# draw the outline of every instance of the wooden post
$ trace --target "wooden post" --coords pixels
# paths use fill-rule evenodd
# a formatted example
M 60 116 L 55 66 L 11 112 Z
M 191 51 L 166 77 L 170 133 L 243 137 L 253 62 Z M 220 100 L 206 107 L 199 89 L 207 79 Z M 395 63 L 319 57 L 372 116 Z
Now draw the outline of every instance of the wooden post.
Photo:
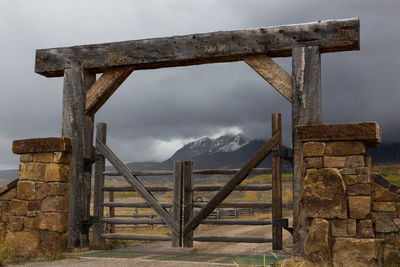
M 110 218 L 114 218 L 115 216 L 115 207 L 111 207 L 110 205 L 109 210 Z M 115 192 L 111 191 L 109 193 L 109 202 L 113 202 L 115 201 L 114 197 L 114 193 Z M 110 233 L 114 233 L 116 232 L 115 229 L 115 224 L 110 224 Z
M 282 146 L 281 114 L 275 112 L 272 116 L 272 135 L 279 133 L 279 137 L 280 141 L 275 148 L 276 150 L 272 158 L 272 219 L 274 223 L 272 227 L 273 245 L 273 250 L 282 250 L 282 225 L 276 225 L 277 222 L 281 223 L 282 215 L 282 194 L 281 171 L 281 158 L 280 154 Z
M 183 226 L 187 223 L 192 219 L 193 215 L 193 194 L 192 183 L 193 165 L 193 161 L 184 161 L 183 164 Z M 183 247 L 193 247 L 193 229 L 183 236 L 182 240 L 183 244 Z
M 104 216 L 104 209 L 103 205 L 104 201 L 104 191 L 103 193 L 104 182 L 105 160 L 104 156 L 98 154 L 95 164 L 95 173 L 94 178 L 95 176 L 94 187 L 94 215 L 96 220 L 93 226 L 93 244 L 95 247 L 99 247 L 101 242 L 101 236 L 102 232 L 103 224 L 101 220 Z M 106 143 L 107 124 L 103 123 L 97 123 L 97 130 L 96 139 L 100 140 L 104 143 Z
M 292 88 L 293 92 L 292 113 L 292 132 L 293 138 L 292 142 L 293 148 L 293 202 L 294 206 L 293 213 L 293 224 L 294 228 L 293 239 L 293 247 L 295 252 L 303 255 L 303 246 L 305 235 L 305 227 L 299 204 L 303 194 L 303 172 L 302 145 L 298 138 L 295 129 L 296 125 L 322 124 L 321 105 L 321 65 L 319 47 L 315 46 L 309 47 L 296 47 L 292 49 L 292 80 L 293 84 Z
M 173 198 L 173 220 L 178 224 L 179 230 L 179 234 L 172 233 L 172 247 L 182 247 L 182 218 L 183 206 L 182 208 L 183 200 L 183 163 L 180 161 L 176 161 L 174 164 L 174 175 Z
M 84 247 L 88 247 L 88 227 L 81 227 L 89 225 L 82 222 L 89 222 L 90 200 L 91 170 L 85 160 L 91 158 L 92 154 L 93 132 L 93 117 L 85 116 L 85 104 L 86 92 L 91 85 L 95 82 L 96 74 L 87 72 L 81 67 L 72 67 L 64 70 L 63 106 L 62 119 L 62 136 L 70 138 L 72 145 L 72 159 L 70 165 L 70 195 L 69 208 L 68 231 L 68 248 Z

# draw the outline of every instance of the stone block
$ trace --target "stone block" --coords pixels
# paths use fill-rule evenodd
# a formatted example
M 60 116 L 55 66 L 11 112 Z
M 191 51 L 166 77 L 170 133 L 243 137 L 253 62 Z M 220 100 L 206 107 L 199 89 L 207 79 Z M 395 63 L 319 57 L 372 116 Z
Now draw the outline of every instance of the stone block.
M 347 218 L 347 209 L 345 191 L 345 186 L 339 171 L 337 169 L 329 168 L 324 168 L 322 169 L 308 169 L 304 181 L 304 194 L 300 204 L 302 209 L 304 209 L 304 213 L 306 217 L 329 218 Z
M 10 214 L 10 215 L 25 216 L 27 212 L 29 203 L 28 201 L 13 199 L 12 201 L 11 199 Z
M 371 213 L 371 197 L 369 196 L 349 196 L 348 198 L 349 212 L 350 218 L 359 219 L 364 219 L 368 218 Z
M 47 183 L 48 187 L 48 195 L 68 195 L 69 191 L 69 185 L 68 183 L 54 182 L 50 182 L 52 183 Z
M 365 154 L 366 152 L 366 148 L 363 142 L 351 141 L 341 141 L 337 142 L 334 142 L 327 144 L 325 155 L 334 156 L 345 156 L 352 155 Z
M 40 243 L 39 240 L 39 231 L 37 230 L 23 230 L 25 231 L 13 232 L 9 232 L 6 237 L 6 241 L 12 248 L 17 254 L 24 256 L 33 256 L 37 255 Z
M 53 256 L 63 252 L 67 249 L 68 236 L 64 233 L 54 232 L 53 231 L 41 230 L 40 232 L 39 230 L 40 244 L 40 254 L 46 256 Z
M 377 201 L 392 201 L 396 202 L 400 201 L 400 195 L 397 194 L 392 192 L 389 190 L 377 184 L 374 184 L 374 200 Z
M 345 157 L 339 157 L 325 156 L 324 159 L 324 167 L 329 168 L 341 168 L 345 167 Z
M 357 175 L 353 174 L 345 175 L 342 174 L 342 177 L 346 185 L 352 185 L 357 183 L 358 182 L 358 178 Z
M 400 233 L 395 233 L 394 238 L 394 248 L 400 250 Z
M 303 155 L 306 157 L 310 157 L 323 156 L 325 151 L 325 143 L 317 142 L 305 142 L 303 148 Z
M 27 162 L 32 162 L 33 156 L 33 154 L 21 154 L 20 158 L 20 162 L 26 163 Z
M 37 153 L 33 154 L 33 162 L 34 162 L 51 163 L 53 160 L 53 153 Z
M 36 198 L 37 200 L 41 200 L 44 199 L 48 194 L 49 196 L 49 184 L 44 182 L 37 182 L 36 185 Z
M 0 194 L 0 201 L 11 200 L 15 198 L 16 198 L 17 192 L 16 188 L 14 188 L 12 189 L 7 191 L 7 192 Z
M 19 180 L 29 180 L 40 181 L 44 181 L 44 176 L 45 164 L 41 163 L 24 163 L 20 164 L 19 176 Z
M 35 200 L 36 198 L 36 184 L 34 181 L 30 181 L 22 180 L 24 181 L 19 181 L 17 185 L 17 198 L 21 200 Z
M 36 138 L 20 140 L 14 140 L 12 146 L 12 150 L 14 154 L 38 153 L 54 152 L 71 151 L 72 147 L 70 139 L 64 137 L 60 138 L 54 137 L 49 137 L 47 138 Z
M 304 254 L 306 259 L 313 261 L 319 261 L 317 262 L 326 261 L 330 261 L 331 257 L 330 244 L 330 240 L 329 221 L 322 219 L 312 219 L 310 225 L 307 230 L 307 234 L 304 243 Z
M 46 198 L 42 200 L 40 210 L 46 212 L 68 212 L 68 201 L 69 201 L 68 197 L 64 196 L 47 196 Z
M 333 266 L 341 267 L 348 266 L 367 267 L 379 266 L 379 260 L 380 252 L 382 245 L 381 240 L 373 239 L 342 238 L 337 238 L 333 245 L 332 253 L 333 255 Z
M 40 215 L 42 213 L 38 210 L 34 210 L 30 211 L 28 209 L 27 214 L 26 216 L 29 217 L 35 217 Z
M 322 168 L 323 166 L 323 158 L 321 157 L 308 157 L 304 158 L 304 164 L 305 168 Z
M 69 164 L 71 160 L 71 153 L 67 152 L 54 152 L 53 158 L 53 162 L 56 163 L 60 163 Z
M 357 176 L 358 176 L 358 182 L 361 183 L 371 183 L 371 169 L 368 167 L 357 167 L 359 168 L 355 168 Z
M 352 219 L 335 219 L 333 220 L 332 221 L 332 235 L 336 237 L 346 237 L 355 236 L 356 234 L 356 220 Z
M 69 178 L 69 172 L 70 170 L 68 165 L 61 164 L 57 164 L 53 163 L 54 164 L 47 164 L 45 174 L 45 181 L 48 182 L 68 182 Z
M 41 219 L 40 214 L 39 216 L 31 217 L 26 217 L 24 220 L 24 225 L 25 229 L 39 229 L 40 227 Z
M 375 227 L 375 232 L 382 233 L 387 233 L 396 232 L 400 231 L 399 226 L 397 226 L 393 219 L 394 219 L 394 214 L 392 213 L 386 213 L 374 212 L 372 215 L 373 222 Z
M 40 200 L 36 200 L 34 201 L 29 201 L 28 206 L 28 211 L 35 211 L 40 210 L 41 206 L 41 202 Z
M 364 238 L 371 238 L 375 237 L 372 221 L 373 220 L 359 220 L 357 223 L 357 237 Z
M 12 231 L 19 231 L 23 230 L 24 226 L 24 217 L 16 216 L 9 216 L 9 229 Z
M 347 194 L 353 196 L 360 196 L 362 195 L 367 196 L 371 196 L 372 189 L 371 184 L 367 184 L 360 184 L 348 185 L 346 189 L 347 189 Z
M 354 168 L 341 168 L 340 171 L 342 175 L 356 175 L 357 173 L 356 174 L 356 169 Z
M 345 165 L 346 167 L 351 168 L 360 167 L 364 167 L 365 165 L 365 156 L 363 155 L 355 155 L 351 156 L 346 156 Z
M 400 219 L 400 202 L 396 202 L 396 211 L 397 217 L 399 217 Z
M 46 213 L 42 213 L 39 228 L 43 230 L 46 230 L 58 232 L 66 232 L 67 230 L 68 213 L 56 213 L 52 212 L 50 213 L 44 212 Z
M 396 207 L 395 202 L 379 202 L 373 201 L 372 205 L 372 209 L 373 211 L 384 212 L 394 212 L 396 211 Z
M 383 254 L 384 262 L 383 266 L 399 266 L 400 264 L 400 255 L 399 251 L 395 248 L 394 249 L 393 245 L 384 244 L 383 250 Z

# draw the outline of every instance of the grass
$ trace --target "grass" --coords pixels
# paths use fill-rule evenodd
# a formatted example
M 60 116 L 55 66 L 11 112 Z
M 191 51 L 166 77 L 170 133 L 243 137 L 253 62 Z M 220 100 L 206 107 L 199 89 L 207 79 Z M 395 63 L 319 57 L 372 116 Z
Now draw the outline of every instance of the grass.
M 385 164 L 381 165 L 376 165 L 372 167 L 372 171 L 380 174 L 386 178 L 389 181 L 394 184 L 400 185 L 400 164 Z

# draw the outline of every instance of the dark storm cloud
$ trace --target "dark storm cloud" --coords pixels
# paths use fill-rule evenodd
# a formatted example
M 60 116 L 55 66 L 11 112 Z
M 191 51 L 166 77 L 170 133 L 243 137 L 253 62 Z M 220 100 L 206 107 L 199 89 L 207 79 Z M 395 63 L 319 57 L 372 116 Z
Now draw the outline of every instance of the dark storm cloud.
M 400 4 L 395 1 L 352 0 L 348 1 L 297 1 L 293 0 L 267 1 L 212 0 L 202 1 L 119 1 L 117 6 L 114 1 L 79 1 L 80 9 L 74 9 L 72 1 L 13 1 L 0 2 L 1 60 L 0 65 L 2 97 L 0 101 L 0 167 L 5 168 L 17 165 L 17 160 L 10 152 L 11 140 L 41 136 L 58 136 L 60 132 L 62 78 L 48 79 L 33 73 L 34 49 L 71 45 L 128 40 L 203 32 L 249 28 L 353 17 L 361 17 L 361 51 L 327 54 L 322 55 L 323 107 L 323 119 L 325 123 L 337 123 L 376 120 L 382 125 L 385 141 L 398 142 L 399 125 L 396 113 L 400 99 L 399 80 L 400 54 L 398 50 L 400 43 L 399 25 L 400 19 Z M 96 116 L 96 121 L 106 121 L 109 125 L 109 143 L 124 160 L 162 160 L 184 143 L 202 136 L 241 130 L 251 137 L 265 138 L 270 135 L 270 117 L 273 112 L 282 112 L 286 143 L 290 142 L 290 104 L 244 63 L 219 64 L 134 72 Z M 292 68 L 290 58 L 276 60 L 290 73 Z

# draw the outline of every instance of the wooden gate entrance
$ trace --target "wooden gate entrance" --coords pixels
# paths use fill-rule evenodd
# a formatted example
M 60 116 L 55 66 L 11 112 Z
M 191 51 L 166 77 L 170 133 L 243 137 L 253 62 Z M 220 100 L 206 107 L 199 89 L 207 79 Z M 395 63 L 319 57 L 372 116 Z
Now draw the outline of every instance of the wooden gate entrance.
M 193 247 L 193 241 L 208 242 L 222 242 L 273 243 L 273 249 L 282 250 L 282 227 L 287 228 L 287 219 L 282 219 L 281 149 L 282 145 L 281 118 L 279 114 L 272 114 L 272 136 L 246 164 L 240 169 L 193 170 L 193 161 L 175 162 L 174 171 L 132 171 L 124 164 L 118 158 L 106 144 L 106 126 L 103 122 L 97 125 L 96 151 L 97 155 L 95 174 L 95 191 L 94 214 L 96 218 L 94 228 L 94 244 L 98 245 L 102 238 L 109 239 L 172 241 L 172 245 L 178 247 Z M 200 224 L 223 225 L 272 225 L 272 238 L 257 237 L 219 236 L 194 236 L 193 232 Z M 248 208 L 263 209 L 272 208 L 272 220 L 237 220 L 237 215 L 234 220 L 222 220 L 206 218 L 217 208 Z M 166 224 L 172 232 L 172 236 L 148 235 L 138 235 L 111 233 L 104 233 L 104 224 Z M 104 217 L 104 207 L 114 208 L 119 207 L 144 208 L 151 207 L 161 219 L 138 219 L 131 216 L 127 218 Z M 265 191 L 272 190 L 272 203 L 252 202 L 222 202 L 234 191 Z M 135 191 L 144 199 L 145 203 L 130 203 L 104 202 L 104 191 L 114 192 L 119 191 Z M 205 175 L 222 174 L 226 175 L 235 174 L 224 186 L 193 186 L 192 181 L 193 174 Z M 136 176 L 146 175 L 150 176 L 174 175 L 174 187 L 146 187 Z M 251 173 L 272 173 L 272 185 L 239 185 Z M 104 175 L 121 175 L 132 186 L 128 187 L 104 187 Z M 194 191 L 218 191 L 207 203 L 195 203 L 193 197 Z M 172 203 L 159 203 L 151 192 L 164 192 L 173 191 Z M 272 151 L 272 169 L 255 169 Z M 105 158 L 113 165 L 117 173 L 105 172 Z M 201 209 L 195 213 L 196 207 Z

